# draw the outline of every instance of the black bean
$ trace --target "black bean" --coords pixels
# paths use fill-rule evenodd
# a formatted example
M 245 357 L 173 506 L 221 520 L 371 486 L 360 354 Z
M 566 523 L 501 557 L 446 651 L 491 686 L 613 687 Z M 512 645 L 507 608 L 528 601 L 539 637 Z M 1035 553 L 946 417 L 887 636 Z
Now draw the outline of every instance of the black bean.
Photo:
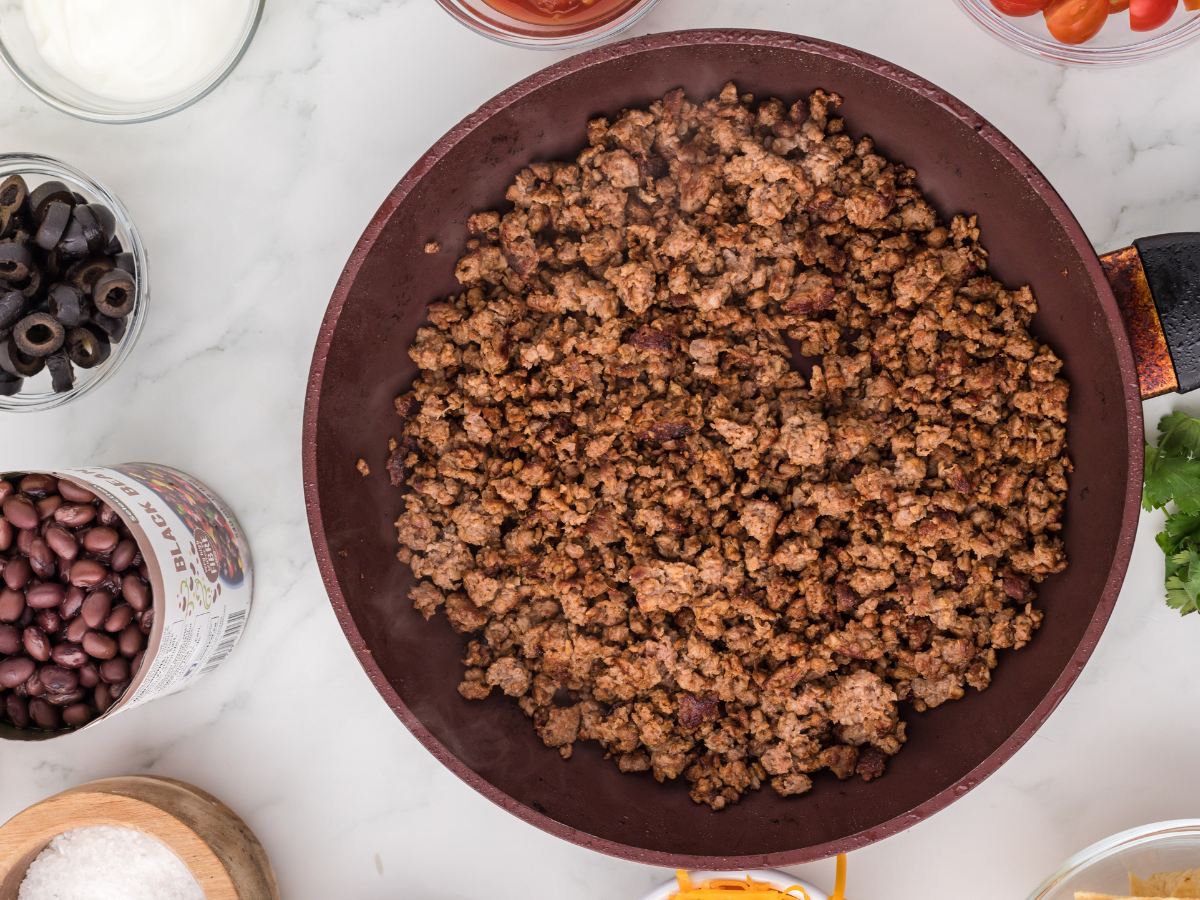
M 63 585 L 52 582 L 43 582 L 35 584 L 27 589 L 25 593 L 25 601 L 32 609 L 41 610 L 53 609 L 61 605 L 66 595 L 66 589 Z
M 90 503 L 95 502 L 96 498 L 95 494 L 83 487 L 65 479 L 59 479 L 57 487 L 58 491 L 65 501 L 73 503 Z
M 130 676 L 129 663 L 126 658 L 118 656 L 103 662 L 99 664 L 99 673 L 102 680 L 110 684 L 115 684 L 128 681 Z
M 122 594 L 127 603 L 138 612 L 144 612 L 151 604 L 150 588 L 138 575 L 128 574 L 122 579 Z
M 70 570 L 70 583 L 76 586 L 86 588 L 96 587 L 107 579 L 109 572 L 104 565 L 94 560 L 86 559 L 78 559 L 72 563 Z
M 52 516 L 55 511 L 62 505 L 63 501 L 60 495 L 52 495 L 40 499 L 35 503 L 39 515 L 39 519 L 44 520 Z
M 0 662 L 0 687 L 7 688 L 12 688 L 27 681 L 36 669 L 35 663 L 29 658 L 22 656 L 15 656 Z
M 0 503 L 1 503 L 16 492 L 16 489 L 12 482 L 5 479 L 0 479 Z
M 44 609 L 37 612 L 34 617 L 34 624 L 44 633 L 49 636 L 57 635 L 62 628 L 62 620 L 58 613 L 55 609 Z
M 98 517 L 101 524 L 108 526 L 116 525 L 119 521 L 119 516 L 113 508 L 106 504 L 100 504 L 99 507 Z
M 135 676 L 140 670 L 144 660 L 145 651 L 143 650 L 134 655 L 130 664 L 131 675 Z
M 25 557 L 16 557 L 8 561 L 5 565 L 2 576 L 5 584 L 13 590 L 23 590 L 33 577 L 32 568 Z
M 103 590 L 96 590 L 87 595 L 81 609 L 81 617 L 91 629 L 99 629 L 107 619 L 111 611 L 114 597 L 111 593 Z
M 40 728 L 46 730 L 55 730 L 59 727 L 61 722 L 59 710 L 42 698 L 37 698 L 29 700 L 29 713 L 35 724 Z
M 113 570 L 117 572 L 123 572 L 133 566 L 138 551 L 136 543 L 130 539 L 124 539 L 118 543 L 112 554 L 111 563 Z
M 14 396 L 20 393 L 24 383 L 24 379 L 0 369 L 0 396 Z
M 130 625 L 134 617 L 134 610 L 129 604 L 120 604 L 114 608 L 103 624 L 103 630 L 112 633 L 120 632 Z
M 118 649 L 116 641 L 108 635 L 95 631 L 88 631 L 83 637 L 81 642 L 84 649 L 89 655 L 98 660 L 108 660 L 117 655 Z
M 16 545 L 18 552 L 27 557 L 31 549 L 33 540 L 37 535 L 33 529 L 22 529 L 17 534 L 16 541 Z
M 5 552 L 11 547 L 14 540 L 14 529 L 10 522 L 6 519 L 0 517 L 0 552 Z
M 29 552 L 29 561 L 34 571 L 39 577 L 46 578 L 51 577 L 57 573 L 57 557 L 42 537 L 35 537 L 30 541 Z M 61 596 L 56 603 L 61 601 Z
M 103 714 L 109 710 L 113 704 L 113 699 L 109 684 L 100 683 L 95 686 L 93 694 L 93 702 L 99 714 Z
M 79 669 L 80 685 L 85 688 L 92 689 L 100 682 L 98 669 L 95 663 L 90 661 L 84 663 Z M 81 648 L 80 652 L 83 652 Z
M 40 697 L 45 695 L 46 689 L 35 671 L 21 686 L 26 696 L 31 697 Z
M 24 630 L 22 637 L 22 642 L 25 652 L 30 658 L 39 662 L 45 662 L 50 659 L 51 645 L 47 636 L 35 625 L 31 625 Z
M 62 712 L 62 717 L 65 724 L 75 728 L 85 725 L 94 718 L 94 714 L 91 708 L 85 703 L 77 703 L 65 707 Z
M 48 527 L 44 534 L 44 539 L 51 550 L 61 558 L 68 560 L 74 560 L 79 554 L 79 543 L 74 534 L 60 525 L 56 524 Z
M 79 685 L 79 674 L 74 670 L 55 665 L 43 665 L 39 671 L 39 678 L 49 693 L 62 694 L 75 690 Z
M 9 720 L 16 728 L 21 729 L 29 728 L 30 720 L 27 702 L 23 699 L 13 695 L 9 695 L 6 699 L 5 704 L 5 712 Z
M 79 613 L 86 595 L 84 589 L 73 586 L 69 586 L 66 590 L 64 598 L 59 609 L 60 616 L 65 620 L 70 620 L 76 617 Z
M 72 643 L 81 643 L 83 636 L 88 632 L 89 627 L 84 619 L 81 616 L 70 621 L 63 633 L 65 640 Z
M 111 553 L 120 541 L 120 536 L 116 530 L 107 526 L 98 526 L 84 532 L 81 539 L 84 548 L 87 552 L 98 555 L 105 555 Z
M 54 514 L 55 521 L 69 528 L 78 528 L 91 523 L 97 515 L 95 505 L 84 503 L 69 503 L 61 506 Z
M 59 666 L 72 669 L 79 669 L 88 663 L 89 658 L 81 646 L 74 643 L 65 642 L 56 644 L 51 650 L 51 658 Z
M 31 529 L 36 528 L 40 520 L 35 506 L 29 498 L 18 495 L 14 495 L 5 500 L 0 506 L 4 516 L 13 526 L 19 529 Z
M 20 630 L 9 624 L 0 624 L 0 656 L 9 656 L 17 654 L 21 647 Z
M 12 623 L 19 621 L 26 608 L 25 595 L 21 590 L 6 587 L 0 590 L 0 622 Z
M 152 606 L 139 616 L 139 627 L 143 634 L 148 636 L 152 632 L 154 623 L 154 610 Z
M 118 635 L 118 644 L 120 653 L 126 657 L 135 657 L 141 652 L 145 645 L 146 638 L 142 633 L 138 625 L 131 624 Z

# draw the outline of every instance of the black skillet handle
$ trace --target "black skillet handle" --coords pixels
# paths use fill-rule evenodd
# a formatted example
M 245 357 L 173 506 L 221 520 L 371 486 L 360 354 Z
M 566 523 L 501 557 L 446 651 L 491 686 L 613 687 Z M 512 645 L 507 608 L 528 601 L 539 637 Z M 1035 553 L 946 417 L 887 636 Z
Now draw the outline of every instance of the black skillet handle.
M 1127 326 L 1134 353 L 1143 400 L 1174 391 L 1183 393 L 1200 388 L 1200 233 L 1174 233 L 1139 239 L 1133 246 L 1102 256 L 1101 262 L 1112 286 Z

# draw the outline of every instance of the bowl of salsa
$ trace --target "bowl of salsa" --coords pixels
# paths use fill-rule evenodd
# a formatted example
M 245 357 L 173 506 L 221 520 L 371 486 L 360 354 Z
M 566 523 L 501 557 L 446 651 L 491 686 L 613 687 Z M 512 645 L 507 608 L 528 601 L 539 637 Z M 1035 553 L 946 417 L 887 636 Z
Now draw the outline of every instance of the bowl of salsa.
M 478 33 L 497 41 L 516 46 L 552 49 L 572 48 L 600 42 L 617 34 L 632 25 L 653 7 L 659 0 L 437 0 L 440 6 L 460 22 Z

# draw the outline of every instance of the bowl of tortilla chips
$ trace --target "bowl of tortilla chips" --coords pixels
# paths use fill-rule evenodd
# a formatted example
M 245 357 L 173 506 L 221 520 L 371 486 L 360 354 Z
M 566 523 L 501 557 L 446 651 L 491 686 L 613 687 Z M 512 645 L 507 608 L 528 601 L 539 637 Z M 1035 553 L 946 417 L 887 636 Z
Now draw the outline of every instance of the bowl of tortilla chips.
M 1029 900 L 1163 900 L 1167 898 L 1200 898 L 1200 818 L 1156 823 L 1122 832 L 1092 845 L 1074 856 L 1030 896 Z

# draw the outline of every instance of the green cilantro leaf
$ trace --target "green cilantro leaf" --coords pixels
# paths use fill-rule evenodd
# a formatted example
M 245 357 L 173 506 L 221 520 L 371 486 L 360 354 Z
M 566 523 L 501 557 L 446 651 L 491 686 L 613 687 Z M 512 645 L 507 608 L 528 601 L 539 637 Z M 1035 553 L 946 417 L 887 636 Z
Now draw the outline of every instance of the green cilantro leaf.
M 1160 436 L 1157 446 L 1146 445 L 1143 497 L 1143 507 L 1148 510 L 1165 509 L 1164 529 L 1155 537 L 1166 558 L 1165 588 L 1167 604 L 1184 615 L 1200 611 L 1200 420 L 1178 412 L 1165 416 L 1159 423 Z

